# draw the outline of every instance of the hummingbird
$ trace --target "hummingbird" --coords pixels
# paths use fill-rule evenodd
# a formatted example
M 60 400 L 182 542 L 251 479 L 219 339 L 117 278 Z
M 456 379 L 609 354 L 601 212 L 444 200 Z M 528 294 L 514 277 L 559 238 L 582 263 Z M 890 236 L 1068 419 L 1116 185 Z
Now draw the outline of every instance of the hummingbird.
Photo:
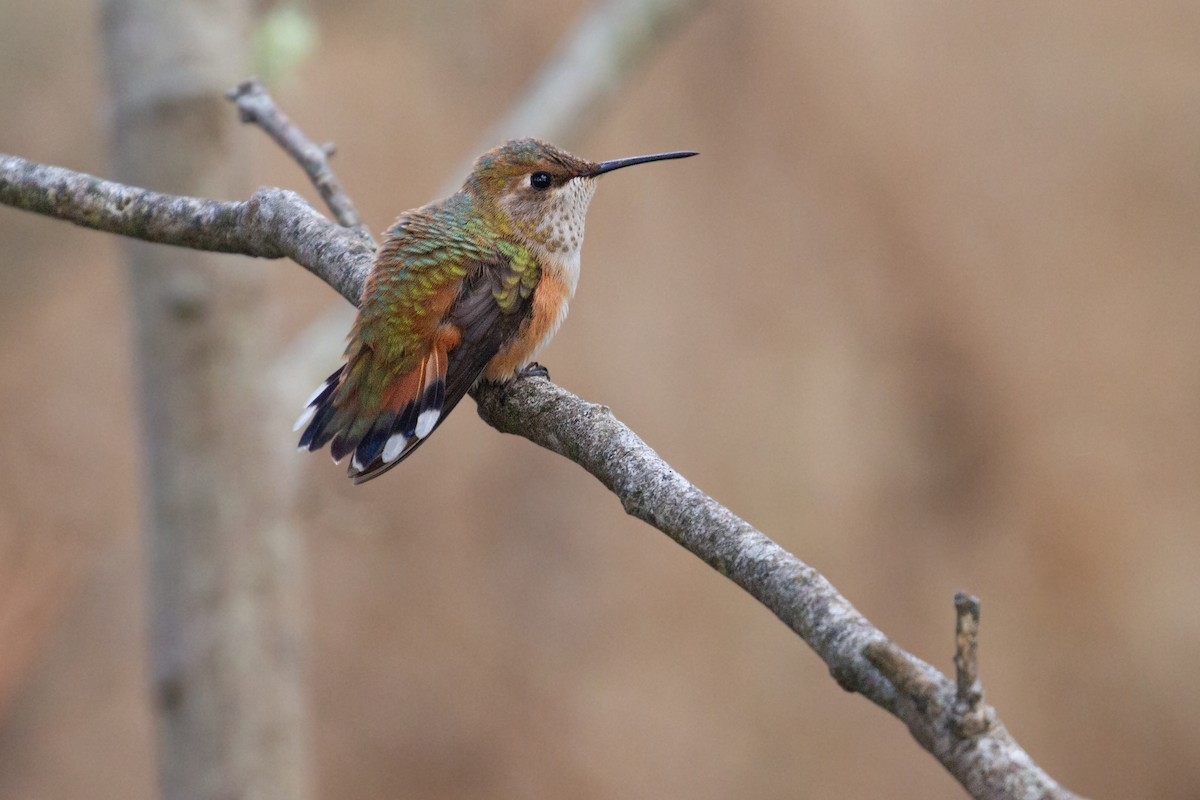
M 378 476 L 416 451 L 478 380 L 508 383 L 525 374 L 547 374 L 534 360 L 563 322 L 578 282 L 585 217 L 599 176 L 628 166 L 697 155 L 689 150 L 595 162 L 584 160 L 542 140 L 523 138 L 506 142 L 478 157 L 461 189 L 452 196 L 403 213 L 386 232 L 364 284 L 356 321 L 350 331 L 343 364 L 316 389 L 295 425 L 301 450 L 316 451 L 328 444 L 335 463 L 350 455 L 348 475 L 358 484 Z

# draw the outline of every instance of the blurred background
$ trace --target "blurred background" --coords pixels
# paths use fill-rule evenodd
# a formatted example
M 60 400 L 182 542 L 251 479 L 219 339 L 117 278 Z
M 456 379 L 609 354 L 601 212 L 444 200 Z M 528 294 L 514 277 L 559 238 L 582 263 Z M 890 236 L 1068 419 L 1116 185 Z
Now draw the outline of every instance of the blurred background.
M 988 699 L 1030 754 L 1063 785 L 1091 797 L 1200 797 L 1200 612 L 1200 6 L 1179 0 L 1060 3 L 710 3 L 670 37 L 572 149 L 593 160 L 690 147 L 702 157 L 607 178 L 591 207 L 583 275 L 570 318 L 543 359 L 556 382 L 611 409 L 687 477 L 822 572 L 900 646 L 950 672 L 955 590 L 982 597 L 981 671 Z M 297 455 L 295 523 L 306 549 L 313 762 L 319 797 L 962 797 L 962 790 L 888 715 L 837 688 L 820 661 L 763 608 L 654 530 L 625 516 L 617 502 L 576 465 L 486 427 L 466 402 L 419 455 L 381 480 L 354 488 L 326 458 Z M 156 797 L 138 425 L 126 279 L 115 238 L 0 208 L 0 798 Z M 311 5 L 319 41 L 311 58 L 274 93 L 313 138 L 338 142 L 335 165 L 373 231 L 435 196 L 589 6 L 580 0 L 549 4 L 345 0 Z M 109 176 L 110 122 L 96 7 L 76 0 L 7 1 L 0 17 L 0 151 Z M 345 302 L 293 263 L 243 262 L 269 274 L 282 342 Z M 256 130 L 245 128 L 246 194 L 261 183 L 310 191 L 302 175 Z M 315 365 L 312 386 L 337 364 Z M 303 391 L 278 418 L 299 412 Z

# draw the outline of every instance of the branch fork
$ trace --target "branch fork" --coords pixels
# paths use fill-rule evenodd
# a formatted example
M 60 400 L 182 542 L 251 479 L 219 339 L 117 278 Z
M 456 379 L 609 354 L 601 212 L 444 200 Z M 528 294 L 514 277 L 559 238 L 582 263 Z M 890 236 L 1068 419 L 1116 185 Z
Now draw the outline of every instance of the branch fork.
M 252 77 L 226 93 L 226 98 L 236 105 L 241 122 L 257 125 L 300 165 L 340 225 L 350 228 L 359 227 L 361 223 L 357 210 L 328 162 L 337 149 L 332 142 L 321 145 L 314 144 L 278 107 L 260 81 Z

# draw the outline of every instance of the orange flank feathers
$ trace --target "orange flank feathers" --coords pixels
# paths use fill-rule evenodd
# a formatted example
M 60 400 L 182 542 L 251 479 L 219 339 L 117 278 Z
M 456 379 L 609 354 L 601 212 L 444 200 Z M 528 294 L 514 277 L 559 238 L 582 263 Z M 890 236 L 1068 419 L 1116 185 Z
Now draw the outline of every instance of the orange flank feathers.
M 502 381 L 512 379 L 518 369 L 531 362 L 539 351 L 550 341 L 566 315 L 570 293 L 559 269 L 545 269 L 533 296 L 530 316 L 521 328 L 520 334 L 488 362 L 485 375 L 489 381 Z

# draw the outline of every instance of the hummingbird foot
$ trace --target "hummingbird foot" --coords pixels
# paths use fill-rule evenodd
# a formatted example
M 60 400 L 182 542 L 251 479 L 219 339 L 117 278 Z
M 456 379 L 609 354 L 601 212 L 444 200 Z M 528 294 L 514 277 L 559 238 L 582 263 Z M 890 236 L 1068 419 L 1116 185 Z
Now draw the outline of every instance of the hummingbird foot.
M 549 374 L 548 369 L 537 362 L 532 362 L 518 369 L 515 378 L 540 377 L 549 380 Z

